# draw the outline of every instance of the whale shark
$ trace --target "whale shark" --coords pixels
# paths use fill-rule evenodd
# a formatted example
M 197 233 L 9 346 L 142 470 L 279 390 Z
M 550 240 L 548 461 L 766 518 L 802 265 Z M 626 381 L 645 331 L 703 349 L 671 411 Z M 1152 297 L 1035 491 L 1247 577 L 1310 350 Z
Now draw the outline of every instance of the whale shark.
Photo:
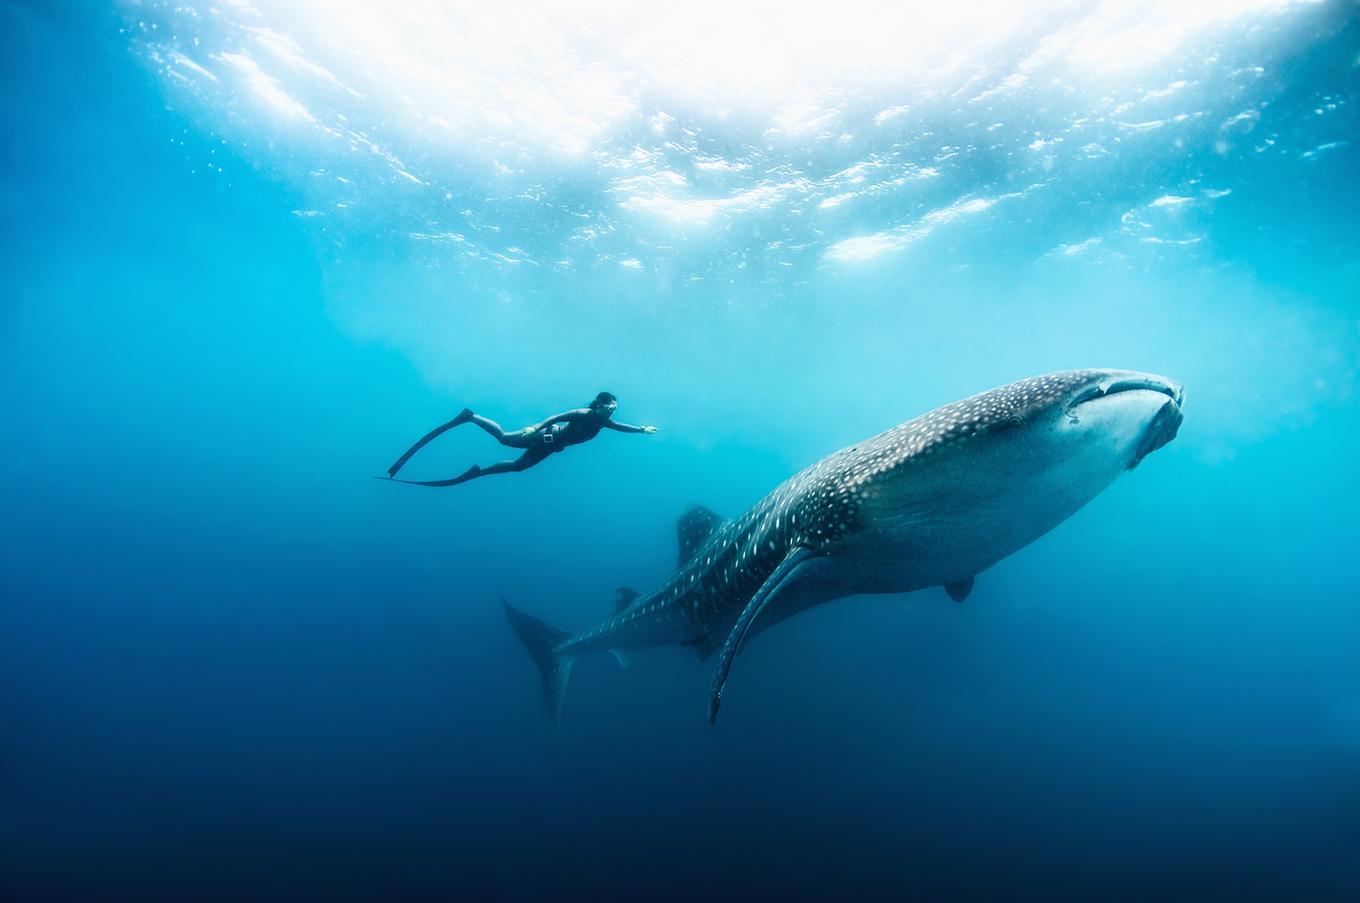
M 1015 382 L 948 404 L 825 457 L 786 480 L 739 517 L 728 520 L 698 505 L 687 510 L 677 523 L 678 565 L 671 577 L 650 593 L 619 588 L 614 615 L 577 635 L 556 628 L 502 601 L 511 626 L 540 669 L 549 716 L 557 720 L 573 662 L 583 654 L 609 651 L 626 667 L 633 650 L 668 644 L 689 645 L 705 660 L 718 653 L 709 692 L 708 723 L 715 722 L 733 661 L 752 635 L 811 607 L 854 595 L 904 593 L 939 586 L 957 603 L 969 596 L 976 575 L 1047 533 L 1094 498 L 1124 472 L 1173 439 L 1182 421 L 1183 387 L 1165 376 L 1122 370 L 1090 369 L 1051 373 Z

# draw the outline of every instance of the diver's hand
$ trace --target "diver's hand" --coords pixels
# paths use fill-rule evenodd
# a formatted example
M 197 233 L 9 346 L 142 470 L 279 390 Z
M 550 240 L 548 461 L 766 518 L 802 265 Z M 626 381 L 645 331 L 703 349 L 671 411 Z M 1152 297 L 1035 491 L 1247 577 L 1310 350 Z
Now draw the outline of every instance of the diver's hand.
M 648 434 L 653 434 L 658 432 L 657 427 L 649 425 L 641 427 L 641 432 Z
M 537 428 L 530 426 L 522 429 L 520 432 L 521 437 L 527 438 L 533 435 Z

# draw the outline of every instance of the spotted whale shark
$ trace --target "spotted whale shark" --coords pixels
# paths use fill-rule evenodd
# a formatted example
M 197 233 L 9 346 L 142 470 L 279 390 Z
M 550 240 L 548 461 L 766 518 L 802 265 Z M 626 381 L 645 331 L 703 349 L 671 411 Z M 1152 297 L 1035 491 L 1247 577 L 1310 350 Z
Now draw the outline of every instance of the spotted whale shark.
M 969 595 L 976 575 L 1054 528 L 1154 451 L 1173 440 L 1182 420 L 1183 387 L 1163 376 L 1129 371 L 1092 369 L 1059 372 L 1026 379 L 951 403 L 831 454 L 789 478 L 739 517 L 728 520 L 696 505 L 676 524 L 680 550 L 676 572 L 651 593 L 620 588 L 613 617 L 574 636 L 504 603 L 509 622 L 540 668 L 550 718 L 557 719 L 572 664 L 582 654 L 609 651 L 626 667 L 628 654 L 641 647 L 687 644 L 704 659 L 718 653 L 709 695 L 709 723 L 715 721 L 733 660 L 751 635 L 812 606 L 856 594 L 900 593 L 940 586 L 957 603 Z

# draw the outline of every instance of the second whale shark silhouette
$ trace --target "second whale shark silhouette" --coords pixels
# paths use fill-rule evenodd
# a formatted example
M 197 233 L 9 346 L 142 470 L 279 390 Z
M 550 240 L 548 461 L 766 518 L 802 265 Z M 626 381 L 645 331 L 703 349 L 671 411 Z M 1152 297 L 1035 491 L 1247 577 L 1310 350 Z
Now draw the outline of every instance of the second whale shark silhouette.
M 1048 532 L 1152 452 L 1173 440 L 1182 421 L 1183 387 L 1163 376 L 1120 370 L 1073 370 L 1029 378 L 949 404 L 830 455 L 785 481 L 744 514 L 728 522 L 702 507 L 691 508 L 679 521 L 680 563 L 673 576 L 650 594 L 620 589 L 616 615 L 593 628 L 572 636 L 504 603 L 513 628 L 540 668 L 550 717 L 557 719 L 572 662 L 583 653 L 610 650 L 625 664 L 625 654 L 637 648 L 678 643 L 694 647 L 703 659 L 719 652 L 710 690 L 709 723 L 715 721 L 732 661 L 749 635 L 815 605 L 856 594 L 905 592 L 941 585 L 956 602 L 969 595 L 975 575 Z

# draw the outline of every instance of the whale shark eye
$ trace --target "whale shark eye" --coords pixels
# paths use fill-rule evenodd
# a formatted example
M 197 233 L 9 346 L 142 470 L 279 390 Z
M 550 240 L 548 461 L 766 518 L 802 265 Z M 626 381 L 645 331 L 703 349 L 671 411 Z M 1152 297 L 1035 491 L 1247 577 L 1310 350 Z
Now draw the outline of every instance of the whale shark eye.
M 994 422 L 987 427 L 987 431 L 991 433 L 996 433 L 1003 432 L 1018 427 L 1022 424 L 1022 418 L 1017 415 L 1013 415 L 1004 419 Z

